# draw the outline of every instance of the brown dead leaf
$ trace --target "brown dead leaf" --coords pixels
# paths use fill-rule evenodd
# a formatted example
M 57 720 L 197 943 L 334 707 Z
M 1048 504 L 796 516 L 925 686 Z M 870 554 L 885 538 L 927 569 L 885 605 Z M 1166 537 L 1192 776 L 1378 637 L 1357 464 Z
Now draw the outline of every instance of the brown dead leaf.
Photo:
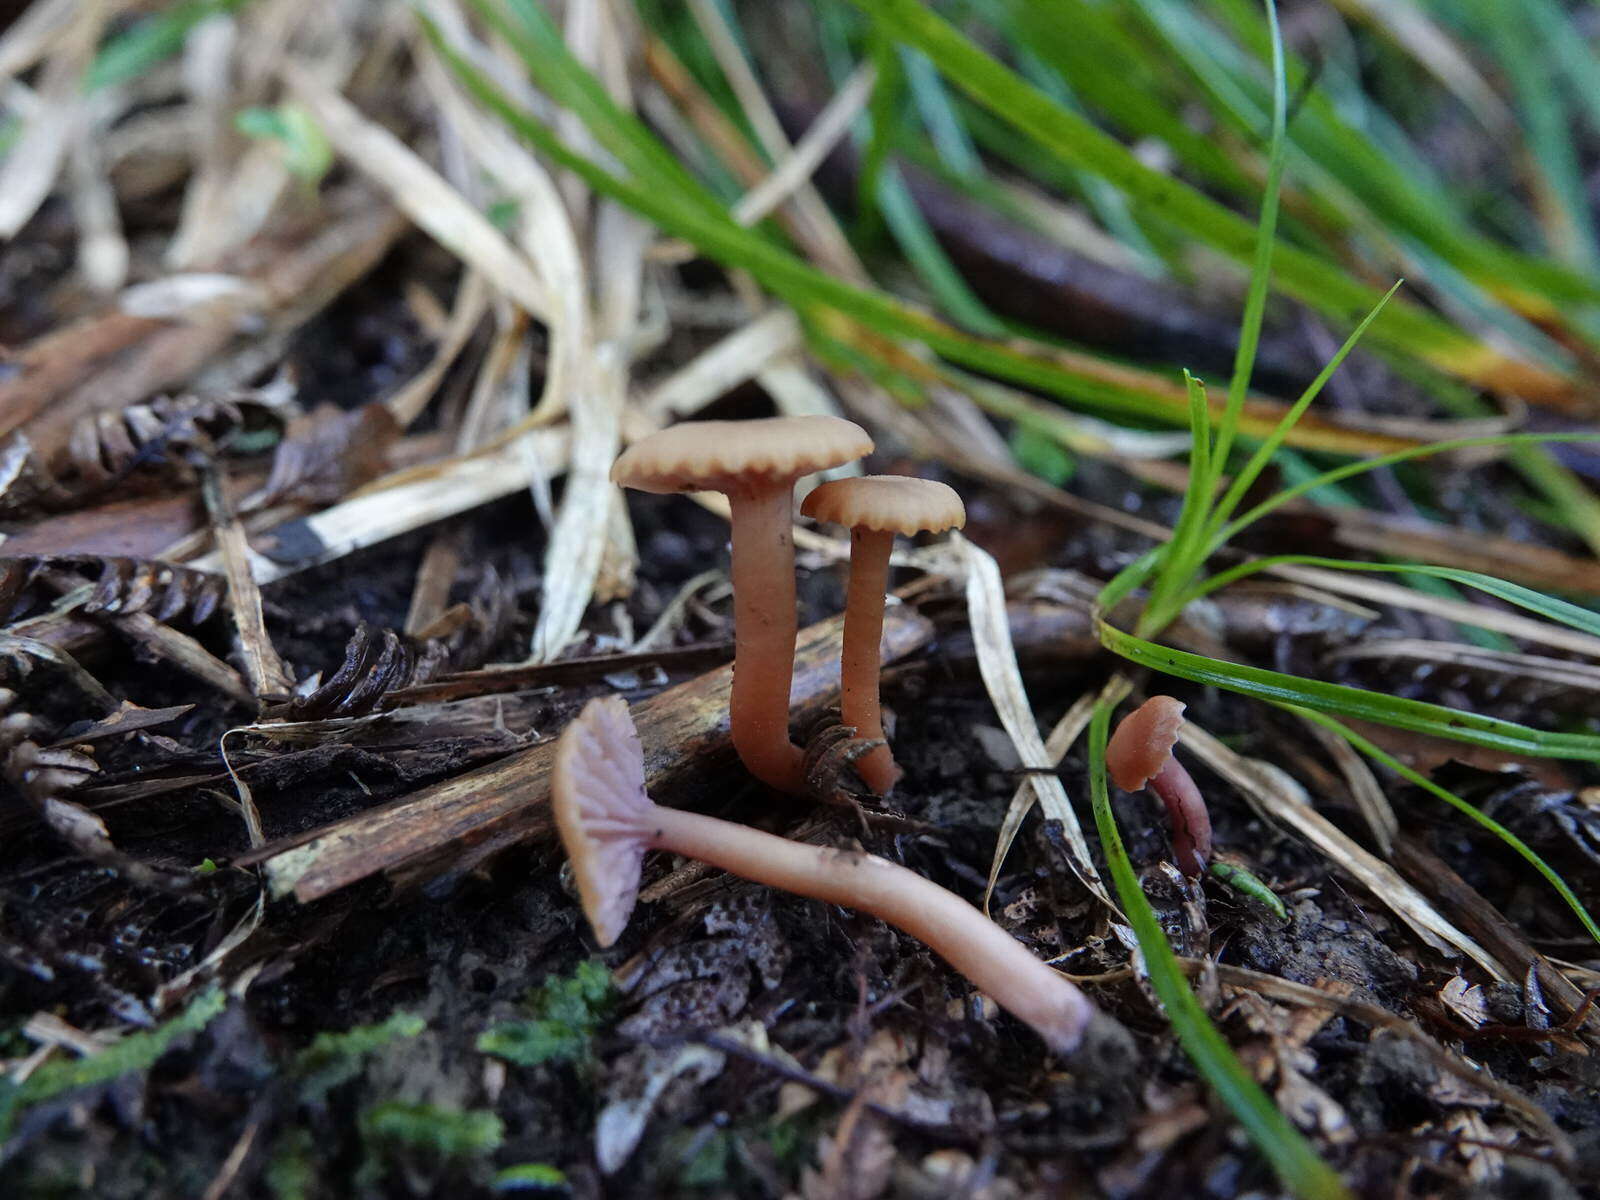
M 1313 1131 L 1332 1142 L 1347 1142 L 1355 1136 L 1346 1112 L 1329 1094 L 1310 1081 L 1318 1070 L 1318 1058 L 1307 1048 L 1309 1041 L 1332 1015 L 1329 1011 L 1303 1010 L 1296 1012 L 1272 1004 L 1254 992 L 1239 992 L 1231 1008 L 1242 1016 L 1246 1025 L 1263 1039 L 1244 1047 L 1240 1055 L 1263 1084 L 1273 1082 L 1273 1094 L 1279 1106 L 1299 1127 Z
M 326 403 L 290 422 L 275 455 L 270 475 L 255 507 L 291 500 L 319 506 L 334 503 L 388 470 L 388 451 L 402 429 L 385 404 L 375 401 L 353 410 L 342 410 Z
M 1466 1164 L 1469 1178 L 1476 1185 L 1483 1187 L 1494 1184 L 1503 1176 L 1507 1155 L 1498 1147 L 1506 1142 L 1496 1135 L 1480 1114 L 1469 1109 L 1452 1114 L 1444 1124 L 1444 1132 L 1457 1139 L 1455 1151 Z
M 1464 977 L 1455 976 L 1438 992 L 1438 1000 L 1468 1026 L 1474 1029 L 1481 1027 L 1489 1021 L 1490 1016 L 1481 986 L 1469 983 Z
M 898 1069 L 909 1061 L 911 1050 L 909 1042 L 902 1036 L 887 1029 L 878 1029 L 864 1046 L 849 1040 L 827 1050 L 811 1074 L 820 1082 L 846 1087 L 853 1087 L 878 1074 Z M 780 1088 L 777 1108 L 779 1119 L 793 1115 L 814 1103 L 819 1097 L 817 1092 L 801 1083 L 787 1082 Z
M 904 1069 L 892 1069 L 861 1088 L 843 1114 L 833 1135 L 818 1139 L 818 1168 L 804 1168 L 801 1173 L 801 1194 L 805 1200 L 874 1200 L 888 1188 L 895 1157 L 895 1145 L 881 1118 L 868 1107 L 869 1102 L 895 1107 L 903 1104 L 912 1076 Z

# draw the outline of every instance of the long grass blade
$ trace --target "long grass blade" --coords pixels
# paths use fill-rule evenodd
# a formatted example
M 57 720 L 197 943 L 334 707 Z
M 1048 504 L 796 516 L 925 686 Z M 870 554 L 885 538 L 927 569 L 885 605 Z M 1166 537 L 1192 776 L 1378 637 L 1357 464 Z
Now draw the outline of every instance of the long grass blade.
M 747 271 L 806 316 L 817 319 L 808 333 L 825 324 L 836 351 L 853 342 L 869 345 L 873 334 L 915 340 L 956 363 L 1103 412 L 1179 422 L 1188 409 L 1182 390 L 1152 374 L 1066 350 L 1025 348 L 972 336 L 883 292 L 854 286 L 814 268 L 764 236 L 735 224 L 723 209 L 705 204 L 703 196 L 686 196 L 655 172 L 647 182 L 619 176 L 565 145 L 548 125 L 517 106 L 439 36 L 425 16 L 418 16 L 438 52 L 473 96 L 537 149 L 582 178 L 594 190 L 628 205 L 665 231 L 690 241 L 710 257 Z M 1404 440 L 1305 419 L 1288 439 L 1297 446 L 1340 453 L 1369 453 Z M 1277 424 L 1282 408 L 1249 406 L 1239 428 L 1250 436 L 1266 436 Z M 897 370 L 913 366 L 903 354 Z M 882 344 L 873 346 L 873 357 L 884 352 Z
M 1465 569 L 1423 564 L 1363 562 L 1309 555 L 1279 555 L 1253 560 L 1212 576 L 1184 596 L 1184 603 L 1218 590 L 1252 574 L 1286 565 L 1321 567 L 1334 570 L 1412 575 L 1443 580 L 1475 589 L 1574 629 L 1600 637 L 1600 614 L 1581 606 L 1505 580 Z
M 955 85 L 988 109 L 1017 127 L 1060 160 L 1103 176 L 1134 199 L 1203 242 L 1244 263 L 1253 260 L 1257 241 L 1254 225 L 1196 189 L 1144 164 L 1127 148 L 1001 64 L 919 0 L 852 0 L 907 44 L 925 53 Z M 1450 374 L 1493 388 L 1520 387 L 1528 397 L 1568 396 L 1571 382 L 1551 369 L 1502 354 L 1412 304 L 1389 304 L 1369 332 L 1384 347 L 1415 356 Z M 1350 278 L 1335 262 L 1283 243 L 1275 251 L 1279 283 L 1284 291 L 1341 323 L 1354 324 L 1373 307 L 1380 294 Z
M 1489 435 L 1441 440 L 1344 465 L 1300 481 L 1263 500 L 1224 526 L 1212 540 L 1210 550 L 1214 552 L 1242 530 L 1268 514 L 1317 489 L 1381 468 L 1453 451 L 1478 448 L 1501 448 L 1534 447 L 1550 444 L 1600 442 L 1600 433 L 1572 433 Z
M 1600 763 L 1600 735 L 1540 731 L 1517 723 L 1434 704 L 1225 661 L 1160 645 L 1120 630 L 1101 619 L 1097 632 L 1103 645 L 1126 659 L 1156 671 L 1263 700 L 1288 703 L 1518 755 Z
M 1600 943 L 1600 927 L 1563 878 L 1535 851 L 1508 829 L 1473 805 L 1398 760 L 1355 731 L 1327 715 L 1286 704 L 1279 704 L 1284 708 L 1333 731 L 1370 758 L 1453 807 L 1490 832 L 1524 859 L 1553 887 L 1577 917 L 1591 937 Z
M 1092 804 L 1099 835 L 1118 898 L 1139 942 L 1149 980 L 1187 1054 L 1271 1164 L 1286 1188 L 1304 1200 L 1321 1200 L 1350 1195 L 1337 1174 L 1267 1096 L 1219 1032 L 1194 993 L 1141 886 L 1124 847 L 1109 798 L 1105 754 L 1112 705 L 1104 699 L 1096 705 L 1089 727 L 1089 758 Z
M 1224 413 L 1219 425 L 1211 469 L 1219 478 L 1226 465 L 1254 367 L 1271 279 L 1271 268 L 1277 233 L 1277 220 L 1285 157 L 1287 98 L 1282 45 L 1275 0 L 1266 0 L 1265 6 L 1271 31 L 1272 59 L 1272 102 L 1267 174 L 1258 221 L 1255 251 Z M 1362 325 L 1371 325 L 1371 315 Z M 1382 310 L 1381 301 L 1374 309 Z

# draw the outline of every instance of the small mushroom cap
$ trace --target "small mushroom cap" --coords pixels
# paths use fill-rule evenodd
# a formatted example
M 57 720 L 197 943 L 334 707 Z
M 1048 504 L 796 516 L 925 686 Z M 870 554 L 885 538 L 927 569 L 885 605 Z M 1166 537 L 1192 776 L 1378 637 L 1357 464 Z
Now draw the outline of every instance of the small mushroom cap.
M 804 416 L 737 421 L 695 421 L 676 424 L 633 443 L 616 461 L 610 474 L 613 483 L 655 494 L 705 490 L 726 492 L 795 479 L 813 472 L 842 465 L 871 452 L 874 443 L 862 428 L 847 420 L 829 416 Z
M 1151 698 L 1121 721 L 1109 741 L 1106 751 L 1106 766 L 1117 787 L 1125 791 L 1137 791 L 1162 770 L 1169 758 L 1184 722 L 1183 714 L 1186 706 L 1170 696 L 1158 695 Z
M 610 946 L 624 929 L 636 901 L 644 853 L 648 847 L 652 804 L 645 791 L 642 749 L 626 702 L 614 696 L 591 700 L 562 733 L 556 749 L 551 782 L 552 809 L 586 915 L 601 947 Z
M 867 476 L 829 481 L 810 491 L 801 506 L 802 515 L 849 527 L 909 535 L 921 532 L 938 532 L 965 526 L 965 508 L 959 495 L 945 483 L 908 476 Z

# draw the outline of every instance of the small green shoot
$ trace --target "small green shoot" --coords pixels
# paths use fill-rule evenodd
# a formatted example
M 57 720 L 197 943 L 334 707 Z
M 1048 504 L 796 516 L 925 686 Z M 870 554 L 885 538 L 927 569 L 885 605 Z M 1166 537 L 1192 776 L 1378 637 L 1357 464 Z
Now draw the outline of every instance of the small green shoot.
M 496 1193 L 542 1193 L 565 1192 L 568 1187 L 567 1176 L 556 1167 L 542 1163 L 522 1163 L 503 1168 L 495 1176 L 492 1187 Z
M 500 198 L 489 204 L 485 215 L 493 225 L 503 233 L 512 233 L 521 214 L 521 203 L 514 198 Z
M 1026 424 L 1019 424 L 1008 438 L 1010 450 L 1020 467 L 1056 487 L 1061 487 L 1071 479 L 1076 469 L 1076 459 L 1058 440 Z
M 1290 915 L 1280 898 L 1260 879 L 1242 866 L 1213 860 L 1208 866 L 1209 873 L 1229 887 L 1263 905 L 1280 920 L 1287 921 Z
M 239 131 L 252 138 L 275 141 L 282 147 L 285 167 L 295 176 L 314 187 L 332 167 L 334 159 L 332 145 L 318 123 L 306 109 L 297 104 L 287 103 L 272 107 L 252 107 L 241 110 L 235 115 L 235 124 Z

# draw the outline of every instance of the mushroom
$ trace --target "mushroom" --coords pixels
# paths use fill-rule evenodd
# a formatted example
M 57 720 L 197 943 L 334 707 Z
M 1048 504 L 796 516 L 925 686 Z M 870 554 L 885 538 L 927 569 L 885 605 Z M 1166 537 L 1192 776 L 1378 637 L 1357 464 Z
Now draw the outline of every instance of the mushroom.
M 664 849 L 717 867 L 755 882 L 867 912 L 917 937 L 1007 1010 L 1033 1027 L 1052 1048 L 1063 1053 L 1076 1050 L 1093 1024 L 1096 1043 L 1127 1037 L 1118 1025 L 1101 1014 L 1071 980 L 1046 965 L 968 902 L 907 869 L 863 852 L 803 844 L 709 816 L 655 805 L 645 791 L 642 748 L 626 704 L 619 696 L 591 700 L 562 733 L 555 753 L 551 789 L 553 811 L 586 914 L 600 945 L 610 946 L 620 934 L 634 906 L 645 850 Z
M 1173 849 L 1179 868 L 1192 878 L 1204 874 L 1212 849 L 1212 828 L 1205 801 L 1190 775 L 1171 753 L 1184 722 L 1185 704 L 1169 696 L 1155 695 L 1121 721 L 1106 747 L 1106 766 L 1117 787 L 1132 792 L 1147 786 L 1163 801 L 1173 826 Z
M 805 516 L 851 528 L 851 558 L 841 661 L 841 721 L 856 730 L 856 738 L 883 740 L 879 694 L 880 646 L 890 555 L 895 533 L 942 532 L 965 525 L 965 510 L 959 495 L 944 483 L 906 476 L 870 476 L 825 482 L 807 495 L 800 509 Z M 877 794 L 886 795 L 901 775 L 887 744 L 873 748 L 853 763 L 858 776 Z
M 634 443 L 614 464 L 610 478 L 620 485 L 658 494 L 706 490 L 724 492 L 730 501 L 736 648 L 730 711 L 731 739 L 744 765 L 761 781 L 788 793 L 803 794 L 802 751 L 788 739 L 790 692 L 797 625 L 795 575 L 792 536 L 794 482 L 801 476 L 847 463 L 872 451 L 873 442 L 859 426 L 834 416 L 806 416 L 746 421 L 700 421 L 677 424 Z

